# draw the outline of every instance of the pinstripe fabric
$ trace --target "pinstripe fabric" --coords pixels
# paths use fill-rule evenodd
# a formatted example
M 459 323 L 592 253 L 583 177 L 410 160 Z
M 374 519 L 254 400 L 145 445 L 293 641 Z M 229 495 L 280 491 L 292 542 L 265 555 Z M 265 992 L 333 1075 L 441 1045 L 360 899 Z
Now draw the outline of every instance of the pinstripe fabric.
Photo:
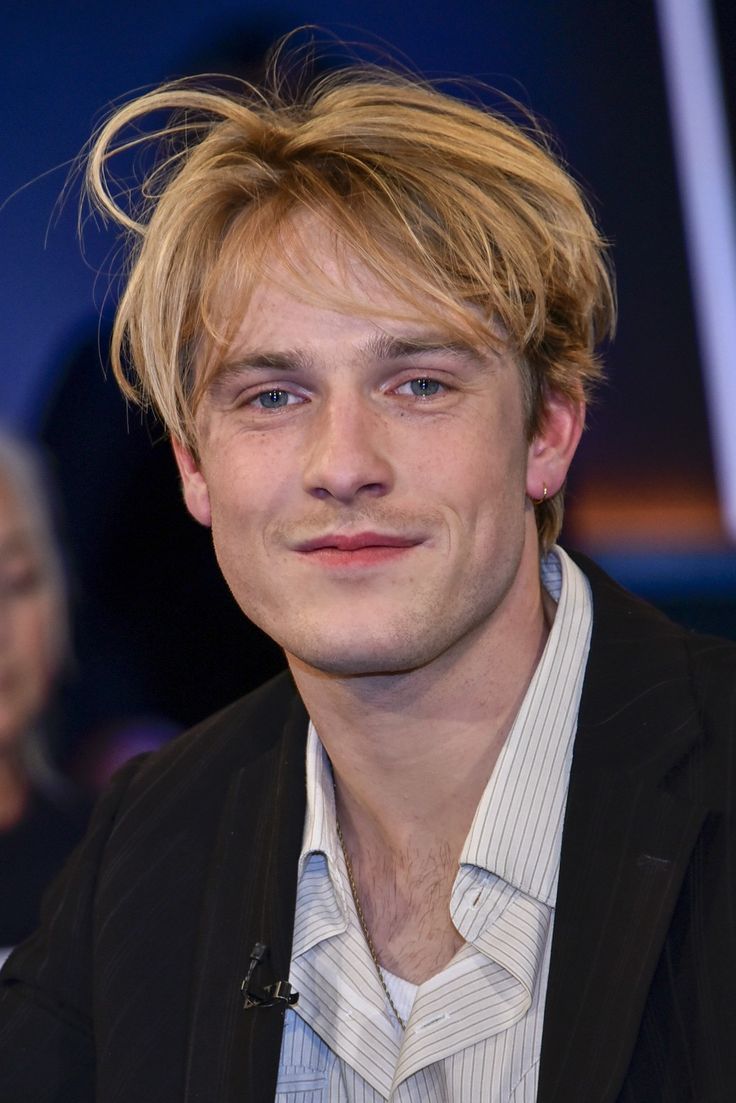
M 535 1099 L 564 810 L 579 700 L 592 626 L 592 606 L 587 579 L 559 548 L 542 565 L 543 582 L 559 607 L 542 657 L 477 810 L 462 852 L 450 903 L 452 921 L 466 943 L 444 970 L 418 987 L 391 975 L 386 976 L 397 1004 L 409 1014 L 405 1036 L 390 1014 L 357 918 L 337 837 L 330 764 L 311 725 L 307 751 L 307 812 L 299 866 L 291 979 L 301 996 L 297 1008 L 287 1012 L 280 1061 L 277 1103 L 473 1103 L 478 1100 L 530 1103 Z

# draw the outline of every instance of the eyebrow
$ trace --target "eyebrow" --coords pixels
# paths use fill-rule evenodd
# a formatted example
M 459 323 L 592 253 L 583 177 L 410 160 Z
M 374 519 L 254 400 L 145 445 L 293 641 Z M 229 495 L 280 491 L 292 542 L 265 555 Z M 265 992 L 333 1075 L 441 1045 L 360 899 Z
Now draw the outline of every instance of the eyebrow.
M 310 358 L 298 350 L 286 350 L 282 352 L 260 351 L 247 351 L 230 359 L 223 361 L 217 370 L 214 379 L 218 380 L 224 376 L 228 376 L 245 371 L 274 370 L 302 370 L 309 366 Z
M 477 361 L 482 359 L 480 352 L 469 343 L 455 339 L 446 339 L 434 334 L 429 334 L 425 337 L 419 336 L 396 336 L 380 333 L 366 341 L 365 350 L 369 355 L 378 360 L 390 360 L 406 358 L 426 354 L 447 354 Z
M 296 371 L 304 372 L 311 360 L 298 350 L 288 350 L 283 352 L 255 351 L 247 351 L 226 360 L 217 365 L 206 382 L 206 389 L 215 396 L 221 388 L 226 387 L 229 380 L 250 372 L 254 373 L 266 371 L 289 373 Z
M 380 333 L 371 337 L 356 349 L 359 357 L 381 361 L 389 361 L 440 353 L 480 362 L 483 358 L 480 351 L 467 342 L 444 339 L 435 335 L 419 336 L 398 336 Z M 222 363 L 213 375 L 211 385 L 216 386 L 231 377 L 243 373 L 269 370 L 281 372 L 305 371 L 312 365 L 312 358 L 301 349 L 279 351 L 247 351 Z

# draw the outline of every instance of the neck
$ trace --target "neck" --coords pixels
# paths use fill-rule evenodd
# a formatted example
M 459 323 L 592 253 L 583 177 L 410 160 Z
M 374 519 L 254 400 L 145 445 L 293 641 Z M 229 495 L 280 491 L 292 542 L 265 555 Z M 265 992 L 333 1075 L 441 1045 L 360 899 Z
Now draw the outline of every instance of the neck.
M 419 670 L 398 674 L 352 677 L 327 676 L 290 659 L 293 676 L 333 766 L 339 815 L 349 848 L 359 861 L 361 851 L 400 856 L 441 850 L 456 861 L 472 818 L 544 648 L 555 605 L 542 591 L 536 568 L 533 585 L 522 587 L 521 598 L 446 654 Z

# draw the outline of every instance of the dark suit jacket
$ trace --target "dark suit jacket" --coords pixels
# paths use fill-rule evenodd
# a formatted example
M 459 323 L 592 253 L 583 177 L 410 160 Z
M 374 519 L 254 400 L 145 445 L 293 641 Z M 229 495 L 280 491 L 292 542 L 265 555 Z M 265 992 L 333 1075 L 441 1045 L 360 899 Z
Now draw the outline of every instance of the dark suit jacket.
M 254 941 L 270 945 L 275 978 L 288 976 L 297 873 L 305 807 L 305 712 L 288 677 L 283 675 L 155 754 L 126 765 L 98 807 L 89 835 L 46 900 L 42 930 L 11 957 L 4 970 L 0 1019 L 0 1101 L 13 1103 L 263 1103 L 273 1100 L 283 1020 L 278 1009 L 243 1010 L 240 986 Z M 684 633 L 585 563 L 594 593 L 594 627 L 569 788 L 540 1071 L 539 1103 L 732 1103 L 736 1098 L 736 840 L 734 826 L 736 734 L 736 647 Z

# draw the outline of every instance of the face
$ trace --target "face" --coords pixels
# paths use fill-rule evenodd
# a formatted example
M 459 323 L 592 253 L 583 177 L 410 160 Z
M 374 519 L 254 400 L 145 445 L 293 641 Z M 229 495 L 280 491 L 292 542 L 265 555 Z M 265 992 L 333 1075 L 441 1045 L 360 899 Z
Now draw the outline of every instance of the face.
M 53 626 L 58 615 L 57 603 L 51 588 L 40 552 L 32 533 L 28 515 L 9 486 L 0 479 L 0 756 L 13 753 L 19 741 L 42 710 L 46 701 L 55 665 L 53 657 Z
M 287 656 L 317 670 L 341 675 L 382 674 L 418 669 L 484 635 L 520 609 L 539 585 L 536 530 L 527 492 L 540 497 L 542 480 L 553 494 L 565 474 L 554 469 L 545 441 L 526 441 L 519 371 L 510 355 L 472 352 L 422 320 L 395 321 L 407 307 L 356 263 L 340 263 L 325 238 L 315 234 L 311 249 L 324 271 L 371 309 L 367 318 L 308 303 L 284 280 L 263 282 L 256 290 L 223 367 L 206 392 L 198 412 L 198 461 L 176 444 L 187 504 L 197 520 L 210 525 L 220 566 L 243 611 L 286 649 Z

